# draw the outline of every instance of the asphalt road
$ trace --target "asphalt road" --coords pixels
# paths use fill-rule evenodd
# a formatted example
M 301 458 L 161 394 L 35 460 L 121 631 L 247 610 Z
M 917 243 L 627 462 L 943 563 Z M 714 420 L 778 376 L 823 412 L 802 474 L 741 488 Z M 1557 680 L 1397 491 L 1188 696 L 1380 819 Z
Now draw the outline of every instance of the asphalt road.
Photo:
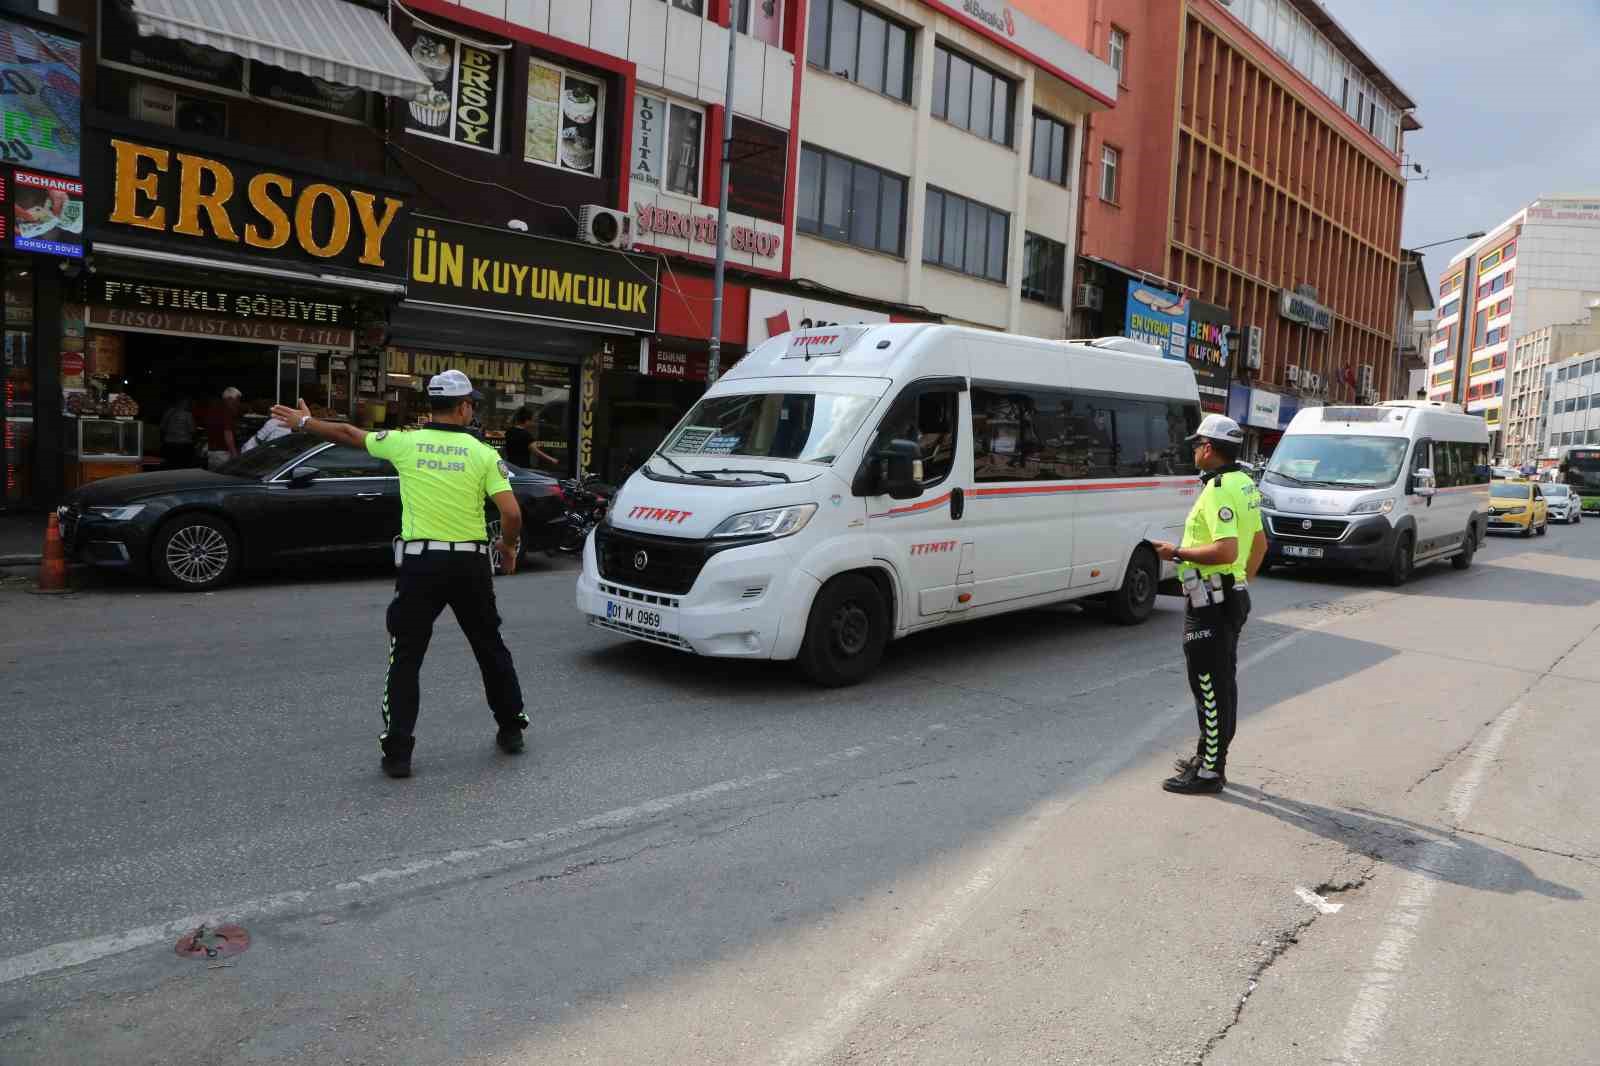
M 1135 630 L 1068 606 L 959 626 L 896 644 L 875 680 L 851 691 L 817 691 L 780 666 L 699 661 L 588 630 L 571 608 L 571 570 L 542 567 L 496 585 L 534 721 L 526 756 L 500 755 L 469 651 L 453 622 L 442 621 L 426 663 L 414 778 L 390 782 L 377 769 L 387 581 L 382 572 L 264 581 L 197 597 L 102 582 L 70 598 L 41 598 L 0 580 L 0 767 L 7 803 L 0 829 L 0 1063 L 1261 1063 L 1571 1063 L 1599 1058 L 1600 806 L 1586 770 L 1600 743 L 1600 522 L 1529 540 L 1494 540 L 1467 574 L 1435 566 L 1398 592 L 1357 577 L 1310 575 L 1262 579 L 1242 652 L 1244 709 L 1224 797 L 1176 798 L 1158 790 L 1172 756 L 1192 749 L 1194 722 L 1181 671 L 1177 601 Z M 173 944 L 199 922 L 238 922 L 251 937 L 243 954 L 181 959 Z

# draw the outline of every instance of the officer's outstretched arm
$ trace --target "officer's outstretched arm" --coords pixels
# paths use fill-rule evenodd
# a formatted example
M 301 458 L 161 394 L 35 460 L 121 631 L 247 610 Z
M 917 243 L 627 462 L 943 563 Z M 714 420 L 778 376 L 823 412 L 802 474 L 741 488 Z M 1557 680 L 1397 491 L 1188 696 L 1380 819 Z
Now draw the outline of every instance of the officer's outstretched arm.
M 365 430 L 348 423 L 330 421 L 312 418 L 303 398 L 295 409 L 282 405 L 273 405 L 272 415 L 275 420 L 292 430 L 301 429 L 322 439 L 349 445 L 358 448 L 363 448 L 367 434 Z

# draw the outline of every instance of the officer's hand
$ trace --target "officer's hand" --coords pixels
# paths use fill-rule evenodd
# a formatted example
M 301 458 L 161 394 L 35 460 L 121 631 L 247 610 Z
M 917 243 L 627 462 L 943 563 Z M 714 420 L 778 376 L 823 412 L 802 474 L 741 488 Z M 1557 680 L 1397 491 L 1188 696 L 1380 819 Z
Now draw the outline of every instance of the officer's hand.
M 517 567 L 517 554 L 514 545 L 509 546 L 503 538 L 496 541 L 496 549 L 500 554 L 502 574 L 511 575 L 515 574 Z
M 1159 559 L 1166 561 L 1171 561 L 1178 547 L 1170 542 L 1158 541 L 1151 544 Z
M 284 405 L 274 405 L 271 412 L 273 419 L 290 429 L 297 429 L 302 418 L 308 418 L 312 416 L 303 398 L 302 398 L 298 403 L 298 408 L 291 408 Z

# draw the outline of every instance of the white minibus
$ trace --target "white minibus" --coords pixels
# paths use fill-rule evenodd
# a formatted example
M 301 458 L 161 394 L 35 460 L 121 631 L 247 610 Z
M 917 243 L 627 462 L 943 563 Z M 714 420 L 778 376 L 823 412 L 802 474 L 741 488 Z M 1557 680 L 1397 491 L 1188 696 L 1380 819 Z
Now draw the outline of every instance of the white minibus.
M 1285 431 L 1260 482 L 1268 551 L 1264 565 L 1308 565 L 1379 571 L 1392 585 L 1404 584 L 1417 566 L 1449 559 L 1457 569 L 1467 569 L 1487 533 L 1491 474 L 1486 423 L 1481 416 L 1465 413 L 1459 405 L 1428 401 L 1393 401 L 1376 405 L 1308 407 L 1299 411 Z
M 1199 487 L 1186 438 L 1201 415 L 1193 371 L 1152 347 L 1121 339 L 1070 344 L 933 323 L 816 328 L 774 337 L 750 353 L 713 386 L 623 487 L 585 547 L 576 605 L 593 625 L 629 637 L 707 656 L 794 660 L 823 685 L 853 684 L 872 671 L 888 641 L 933 627 L 1073 599 L 1099 598 L 1115 621 L 1134 625 L 1150 616 L 1160 583 L 1174 575 L 1155 558 L 1150 540 L 1176 540 Z

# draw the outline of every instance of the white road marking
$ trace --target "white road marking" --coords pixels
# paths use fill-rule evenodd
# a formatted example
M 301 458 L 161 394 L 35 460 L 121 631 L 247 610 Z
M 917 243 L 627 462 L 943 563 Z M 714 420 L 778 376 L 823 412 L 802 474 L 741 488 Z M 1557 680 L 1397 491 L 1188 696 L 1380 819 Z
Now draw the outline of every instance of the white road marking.
M 893 735 L 871 746 L 853 746 L 807 764 L 778 768 L 623 807 L 524 838 L 500 840 L 361 874 L 353 879 L 309 890 L 290 891 L 246 901 L 224 908 L 95 937 L 59 942 L 0 960 L 0 985 L 84 964 L 177 938 L 199 926 L 241 922 L 302 906 L 309 910 L 338 905 L 360 890 L 401 881 L 497 855 L 511 856 L 525 853 L 550 842 L 588 832 L 619 828 L 713 797 L 828 768 L 884 747 L 921 740 L 921 736 Z M 1298 631 L 1240 661 L 1241 668 L 1248 667 L 1326 624 L 1325 620 Z M 1084 690 L 1088 694 L 1130 679 L 1173 668 L 1169 663 L 1140 670 Z M 1155 739 L 1168 716 L 1155 716 L 1141 737 L 1140 746 Z M 957 719 L 957 725 L 993 718 L 994 712 L 980 712 Z M 951 729 L 949 722 L 928 726 L 928 733 Z
M 784 1066 L 803 1066 L 823 1060 L 842 1041 L 881 994 L 905 976 L 933 946 L 943 941 L 968 918 L 978 901 L 1016 865 L 1055 818 L 1074 805 L 1075 799 L 1048 802 L 1030 813 L 1029 821 L 986 852 L 976 869 L 930 908 L 930 913 L 901 936 L 890 952 L 865 969 L 812 1025 L 786 1042 L 777 1061 Z M 1096 761 L 1086 772 L 1086 786 L 1093 787 L 1114 774 L 1127 759 L 1127 753 L 1140 751 L 1169 727 L 1172 716 L 1195 713 L 1193 698 L 1187 696 L 1147 722 L 1131 737 L 1133 743 Z M 1240 660 L 1239 669 L 1247 669 L 1293 645 L 1334 620 L 1325 619 L 1283 637 Z
M 1339 1055 L 1328 1061 L 1353 1066 L 1366 1061 L 1382 1036 L 1392 1000 L 1402 986 L 1411 950 L 1438 886 L 1437 876 L 1419 871 L 1446 869 L 1456 850 L 1448 841 L 1431 841 L 1422 848 L 1413 866 L 1417 867 L 1406 875 L 1398 898 L 1386 921 L 1386 931 L 1374 953 L 1368 972 L 1359 989 L 1340 1041 Z M 1508 732 L 1524 709 L 1520 701 L 1504 711 L 1469 757 L 1467 768 L 1450 792 L 1448 809 L 1453 825 L 1464 824 L 1490 766 L 1498 757 Z
M 1303 886 L 1296 886 L 1295 891 L 1298 897 L 1307 904 L 1317 909 L 1321 914 L 1328 915 L 1338 913 L 1345 905 L 1341 903 L 1330 903 L 1326 898 Z

